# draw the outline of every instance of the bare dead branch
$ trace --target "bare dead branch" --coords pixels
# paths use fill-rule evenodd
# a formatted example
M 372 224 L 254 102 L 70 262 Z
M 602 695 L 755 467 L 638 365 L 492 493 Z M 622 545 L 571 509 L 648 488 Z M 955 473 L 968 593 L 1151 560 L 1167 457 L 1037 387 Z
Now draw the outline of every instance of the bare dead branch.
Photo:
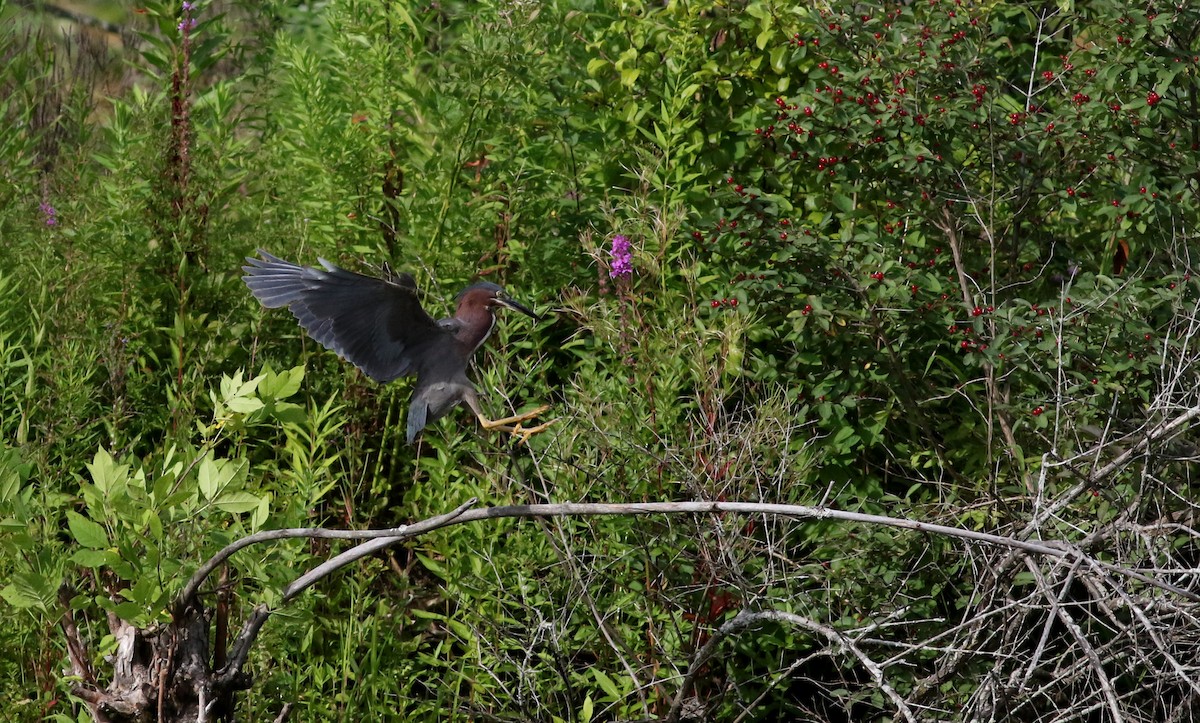
M 1124 718 L 1110 678 L 1104 669 L 1104 663 L 1080 628 L 1078 624 L 1062 604 L 1058 595 L 1051 599 L 1051 612 L 1069 631 L 1086 656 L 1103 692 L 1107 704 L 1114 721 L 1123 722 Z M 1046 594 L 1052 593 L 1049 585 L 1039 567 L 1026 557 L 1026 566 Z
M 402 539 L 407 535 L 420 534 L 420 531 L 414 532 L 411 525 L 403 525 L 396 528 L 380 530 L 335 530 L 323 528 L 288 528 L 258 532 L 244 537 L 228 545 L 198 568 L 188 583 L 181 591 L 176 602 L 177 607 L 189 604 L 193 599 L 206 578 L 223 563 L 239 551 L 255 544 L 286 539 L 296 539 L 300 538 L 357 540 L 383 538 L 393 538 Z M 442 516 L 432 518 L 425 522 L 432 523 L 448 517 L 452 519 L 459 511 L 467 509 L 475 504 L 476 499 L 472 498 L 455 510 Z
M 473 498 L 450 513 L 405 526 L 384 530 L 339 531 L 320 528 L 297 528 L 256 533 L 231 544 L 200 567 L 180 594 L 177 605 L 185 605 L 192 599 L 205 577 L 236 552 L 255 543 L 300 537 L 330 539 L 366 539 L 370 540 L 323 563 L 291 583 L 284 591 L 284 602 L 339 568 L 403 540 L 444 527 L 487 519 L 580 516 L 733 513 L 833 520 L 878 525 L 956 538 L 1061 559 L 1081 558 L 1109 572 L 1131 578 L 1195 602 L 1200 602 L 1200 595 L 1133 570 L 1090 558 L 1068 543 L 1057 541 L 1036 542 L 962 528 L 908 519 L 810 506 L 763 503 L 715 502 L 601 503 L 569 503 L 514 505 L 468 510 L 476 502 Z
M 286 603 L 323 578 L 346 565 L 412 537 L 448 526 L 487 519 L 531 517 L 535 518 L 570 516 L 733 513 L 833 520 L 879 525 L 956 538 L 1067 561 L 1137 580 L 1194 602 L 1200 602 L 1200 595 L 1141 573 L 1090 557 L 1076 547 L 1066 543 L 1046 541 L 1036 542 L 960 528 L 886 516 L 797 505 L 724 502 L 598 503 L 573 503 L 518 505 L 472 509 L 473 499 L 448 513 L 398 528 L 380 531 L 336 531 L 317 529 L 294 529 L 255 534 L 229 545 L 201 567 L 178 598 L 179 610 L 197 604 L 193 597 L 207 574 L 235 552 L 257 542 L 294 537 L 314 537 L 340 539 L 364 538 L 368 540 L 330 559 L 297 578 L 284 589 L 281 601 Z M 223 690 L 238 686 L 242 678 L 241 669 L 259 632 L 272 612 L 266 605 L 259 605 L 245 622 L 231 650 L 227 665 L 216 673 L 213 689 Z M 895 695 L 883 680 L 882 669 L 863 654 L 842 634 L 822 626 L 813 629 L 855 656 L 872 674 L 881 690 L 891 698 Z M 794 620 L 783 613 L 771 613 L 796 625 L 819 625 L 798 617 Z M 745 619 L 725 633 L 767 617 Z M 897 705 L 897 709 L 908 717 L 907 709 Z M 903 702 L 896 696 L 892 702 Z
M 695 655 L 683 680 L 665 720 L 669 723 L 677 723 L 679 717 L 696 676 L 703 666 L 712 656 L 720 642 L 736 631 L 766 621 L 776 621 L 803 628 L 824 638 L 835 648 L 849 653 L 866 668 L 879 688 L 893 704 L 904 719 L 913 723 L 917 720 L 908 705 L 886 681 L 881 667 L 867 656 L 844 634 L 831 627 L 802 616 L 782 611 L 753 611 L 742 610 L 732 619 L 721 626 Z
M 64 611 L 60 623 L 66 639 L 68 655 L 71 665 L 71 673 L 88 684 L 95 684 L 95 675 L 77 626 L 75 622 L 71 602 L 73 591 L 65 584 L 59 588 L 58 594 L 59 602 Z

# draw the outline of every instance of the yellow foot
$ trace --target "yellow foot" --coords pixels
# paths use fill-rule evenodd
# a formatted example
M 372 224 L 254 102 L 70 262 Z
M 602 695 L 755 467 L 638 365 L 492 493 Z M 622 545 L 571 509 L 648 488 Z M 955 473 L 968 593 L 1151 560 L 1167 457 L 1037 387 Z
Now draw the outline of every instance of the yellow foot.
M 519 424 L 514 427 L 506 427 L 505 429 L 511 433 L 514 437 L 520 437 L 518 444 L 523 444 L 527 442 L 532 435 L 544 430 L 559 420 L 557 419 L 552 419 L 533 427 L 526 428 Z
M 550 420 L 533 427 L 526 428 L 521 423 L 537 416 L 550 409 L 550 405 L 544 405 L 529 412 L 495 420 L 489 420 L 482 415 L 478 415 L 481 426 L 485 429 L 512 433 L 513 436 L 520 437 L 519 443 L 525 443 L 534 434 L 544 430 L 558 420 Z

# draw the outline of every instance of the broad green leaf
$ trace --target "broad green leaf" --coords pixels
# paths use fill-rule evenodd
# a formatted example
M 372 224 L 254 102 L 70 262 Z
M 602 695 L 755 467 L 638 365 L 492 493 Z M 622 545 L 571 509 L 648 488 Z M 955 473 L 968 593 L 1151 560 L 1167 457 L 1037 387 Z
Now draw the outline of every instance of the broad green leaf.
M 231 411 L 243 414 L 248 414 L 256 411 L 264 407 L 264 403 L 259 399 L 251 397 L 236 397 L 228 401 L 227 405 Z
M 197 478 L 200 492 L 204 499 L 211 501 L 218 491 L 220 481 L 217 466 L 210 455 L 206 454 L 204 458 L 199 464 L 197 472 Z
M 69 528 L 75 540 L 80 544 L 86 547 L 97 550 L 107 548 L 109 544 L 107 533 L 102 526 L 72 510 L 66 512 Z
M 586 70 L 588 75 L 593 77 L 597 75 L 601 69 L 610 64 L 606 59 L 600 58 L 593 58 L 587 62 Z
M 113 610 L 122 620 L 136 624 L 145 614 L 145 610 L 143 606 L 138 603 L 131 601 L 125 601 L 114 605 Z
M 106 566 L 110 564 L 114 553 L 107 550 L 100 550 L 89 549 L 85 550 L 78 550 L 72 554 L 70 558 L 72 562 L 83 567 L 98 568 Z
M 304 377 L 304 366 L 298 366 L 291 369 L 278 373 L 272 381 L 269 390 L 265 386 L 266 379 L 259 387 L 260 394 L 278 399 L 285 399 L 299 391 Z
M 259 497 L 248 492 L 242 491 L 234 491 L 221 494 L 214 502 L 215 506 L 227 512 L 238 514 L 249 512 L 257 509 L 261 501 Z
M 770 54 L 770 59 L 771 67 L 774 72 L 782 74 L 785 70 L 784 58 L 788 49 L 788 45 L 779 45 L 772 50 Z
M 99 447 L 91 462 L 85 465 L 89 472 L 96 487 L 102 494 L 106 494 L 125 477 L 129 469 L 127 465 L 118 465 L 107 451 Z

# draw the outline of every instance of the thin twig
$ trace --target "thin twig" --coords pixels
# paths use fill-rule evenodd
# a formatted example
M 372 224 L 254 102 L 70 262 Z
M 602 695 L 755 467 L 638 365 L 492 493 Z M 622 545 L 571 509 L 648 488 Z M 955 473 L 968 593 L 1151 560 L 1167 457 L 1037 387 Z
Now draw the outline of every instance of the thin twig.
M 847 636 L 833 628 L 796 614 L 779 611 L 760 611 L 754 612 L 743 610 L 717 630 L 695 655 L 675 697 L 670 710 L 664 720 L 668 723 L 677 723 L 685 701 L 697 674 L 712 655 L 721 641 L 736 631 L 764 621 L 784 622 L 810 631 L 823 637 L 832 644 L 850 653 L 870 672 L 876 684 L 905 720 L 913 723 L 917 720 L 906 703 L 886 681 L 881 667 L 863 653 Z

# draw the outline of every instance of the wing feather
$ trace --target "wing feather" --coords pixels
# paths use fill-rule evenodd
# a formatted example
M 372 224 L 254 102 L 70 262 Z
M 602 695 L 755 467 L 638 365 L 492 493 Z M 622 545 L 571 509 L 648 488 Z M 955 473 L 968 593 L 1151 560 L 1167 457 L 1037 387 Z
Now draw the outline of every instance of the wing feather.
M 447 334 L 421 306 L 412 275 L 384 270 L 388 278 L 381 279 L 348 271 L 320 258 L 321 269 L 301 266 L 276 257 L 260 249 L 260 258 L 248 257 L 243 280 L 257 299 L 268 308 L 287 307 L 311 338 L 353 364 L 376 381 L 385 382 L 415 372 L 422 349 Z

